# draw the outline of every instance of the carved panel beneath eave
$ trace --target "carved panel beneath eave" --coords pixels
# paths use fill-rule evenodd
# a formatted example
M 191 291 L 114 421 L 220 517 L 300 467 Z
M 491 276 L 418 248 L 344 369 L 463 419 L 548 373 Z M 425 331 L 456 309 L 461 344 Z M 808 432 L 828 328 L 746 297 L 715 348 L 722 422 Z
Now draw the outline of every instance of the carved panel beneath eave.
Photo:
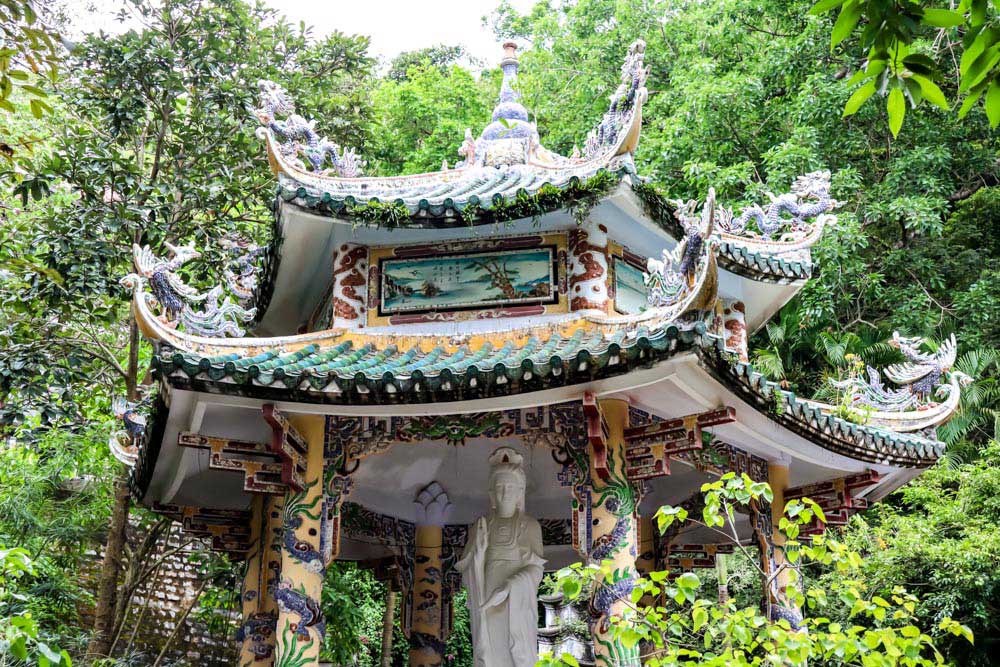
M 212 469 L 242 473 L 244 480 L 244 491 L 251 493 L 260 493 L 278 495 L 286 493 L 289 487 L 281 480 L 282 464 L 277 461 L 278 457 L 270 448 L 270 444 L 206 436 L 192 432 L 183 432 L 178 435 L 178 445 L 191 448 L 209 450 L 209 465 Z

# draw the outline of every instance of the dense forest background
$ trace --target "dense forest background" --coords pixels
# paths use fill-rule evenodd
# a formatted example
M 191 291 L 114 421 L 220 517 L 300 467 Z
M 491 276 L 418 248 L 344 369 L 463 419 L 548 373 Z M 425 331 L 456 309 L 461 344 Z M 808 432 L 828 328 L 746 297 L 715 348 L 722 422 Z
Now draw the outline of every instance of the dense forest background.
M 45 77 L 13 77 L 0 105 L 0 417 L 0 549 L 21 548 L 35 565 L 23 573 L 9 557 L 0 571 L 0 619 L 31 612 L 38 641 L 81 655 L 93 637 L 80 612 L 102 602 L 90 579 L 80 577 L 122 516 L 122 468 L 107 452 L 112 397 L 137 393 L 149 355 L 129 323 L 126 294 L 117 281 L 128 272 L 132 242 L 194 241 L 206 254 L 191 280 L 206 279 L 219 250 L 211 240 L 233 228 L 267 242 L 274 185 L 250 112 L 260 77 L 280 81 L 324 134 L 361 152 L 371 174 L 414 173 L 454 162 L 466 127 L 478 132 L 487 121 L 500 83 L 499 70 L 470 64 L 458 45 L 438 45 L 379 64 L 369 55 L 367 38 L 333 33 L 321 39 L 261 5 L 193 0 L 147 3 L 138 1 L 127 10 L 140 27 L 52 46 L 58 65 L 36 67 Z M 919 613 L 929 626 L 949 615 L 973 628 L 976 645 L 957 640 L 942 649 L 958 665 L 994 665 L 1000 648 L 1000 447 L 995 440 L 1000 396 L 996 378 L 1000 341 L 1000 143 L 981 108 L 964 117 L 925 103 L 908 112 L 903 130 L 894 138 L 882 104 L 867 104 L 846 120 L 841 114 L 854 89 L 846 79 L 865 62 L 865 52 L 850 40 L 829 48 L 835 16 L 810 16 L 811 2 L 800 0 L 582 0 L 539 3 L 526 15 L 502 3 L 487 19 L 498 39 L 522 43 L 520 90 L 547 147 L 568 154 L 605 110 L 629 43 L 645 38 L 649 96 L 637 159 L 638 170 L 673 198 L 703 198 L 711 185 L 725 204 L 736 207 L 785 190 L 799 173 L 830 168 L 840 215 L 815 252 L 814 280 L 752 342 L 754 364 L 806 396 L 824 391 L 826 378 L 842 373 L 856 359 L 875 362 L 890 352 L 885 342 L 895 330 L 940 341 L 955 332 L 961 345 L 960 369 L 979 379 L 964 393 L 962 413 L 938 432 L 950 445 L 946 460 L 847 526 L 843 538 L 865 555 L 865 580 L 878 591 L 903 585 L 922 596 Z M 327 641 L 330 658 L 377 665 L 385 589 L 367 573 L 341 563 L 329 572 L 324 600 L 331 630 Z M 208 583 L 193 612 L 228 631 L 236 566 L 208 557 L 199 566 Z M 957 69 L 957 27 L 920 33 L 911 46 L 949 70 Z M 119 594 L 111 630 L 120 664 L 153 664 L 130 645 L 129 597 Z M 455 665 L 470 665 L 466 616 L 460 612 L 448 655 Z M 123 577 L 139 577 L 147 543 L 126 538 Z M 136 535 L 149 534 L 157 518 L 132 507 Z M 405 643 L 396 630 L 395 662 L 404 664 Z M 953 99 L 958 76 L 944 77 L 941 87 Z

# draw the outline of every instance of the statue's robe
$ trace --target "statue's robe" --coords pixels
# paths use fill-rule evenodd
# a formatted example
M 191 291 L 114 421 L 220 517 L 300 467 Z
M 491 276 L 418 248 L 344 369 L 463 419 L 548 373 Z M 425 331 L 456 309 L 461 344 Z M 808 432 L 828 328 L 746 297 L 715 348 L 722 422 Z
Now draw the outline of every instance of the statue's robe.
M 541 529 L 538 520 L 520 513 L 512 521 L 514 529 L 511 539 L 493 539 L 484 553 L 477 549 L 478 521 L 470 529 L 465 551 L 456 565 L 468 590 L 468 601 L 476 667 L 533 667 L 537 659 L 537 630 L 538 623 L 537 590 L 543 575 L 544 562 Z M 484 605 L 496 590 L 508 586 L 509 593 L 506 599 L 498 605 L 484 609 Z M 492 516 L 487 519 L 487 529 L 494 538 L 498 523 L 505 520 Z

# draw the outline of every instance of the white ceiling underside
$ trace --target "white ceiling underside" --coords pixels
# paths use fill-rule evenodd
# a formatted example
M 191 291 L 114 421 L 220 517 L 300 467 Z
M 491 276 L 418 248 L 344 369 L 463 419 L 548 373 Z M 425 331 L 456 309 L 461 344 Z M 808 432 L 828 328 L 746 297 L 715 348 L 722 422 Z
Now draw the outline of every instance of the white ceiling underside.
M 772 462 L 789 464 L 792 487 L 831 479 L 873 468 L 887 476 L 870 494 L 877 499 L 909 480 L 917 471 L 867 464 L 826 450 L 785 429 L 740 400 L 700 368 L 694 355 L 684 354 L 647 369 L 589 384 L 490 400 L 448 404 L 355 408 L 278 402 L 278 408 L 288 413 L 336 414 L 440 414 L 485 411 L 580 400 L 584 391 L 628 400 L 632 405 L 666 419 L 726 406 L 736 408 L 736 422 L 711 429 L 719 439 Z M 556 476 L 560 469 L 545 446 L 529 447 L 518 439 L 475 439 L 456 447 L 440 441 L 393 444 L 387 451 L 362 459 L 353 477 L 354 483 L 349 499 L 373 511 L 410 521 L 414 519 L 413 499 L 422 487 L 435 480 L 447 490 L 454 506 L 449 523 L 468 523 L 488 511 L 487 482 L 489 455 L 501 444 L 517 448 L 524 453 L 528 476 L 527 511 L 538 518 L 563 519 L 570 518 L 570 488 L 561 486 Z M 177 435 L 182 431 L 195 431 L 204 435 L 267 442 L 271 432 L 261 416 L 262 400 L 171 390 L 170 413 L 158 461 L 145 500 L 171 504 L 232 509 L 247 508 L 251 497 L 242 491 L 242 475 L 210 469 L 208 451 L 177 447 Z M 663 504 L 675 504 L 691 497 L 709 477 L 684 463 L 673 462 L 671 475 L 653 480 L 641 509 L 647 515 Z M 345 541 L 345 558 L 374 558 L 384 549 L 368 542 Z M 555 563 L 571 557 L 572 551 L 558 547 L 549 556 Z M 677 541 L 698 542 L 689 535 Z

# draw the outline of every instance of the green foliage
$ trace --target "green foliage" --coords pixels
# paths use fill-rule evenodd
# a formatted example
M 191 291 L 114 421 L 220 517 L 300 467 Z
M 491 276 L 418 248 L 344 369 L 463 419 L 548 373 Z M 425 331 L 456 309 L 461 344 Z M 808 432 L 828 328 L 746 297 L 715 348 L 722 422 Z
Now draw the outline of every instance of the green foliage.
M 39 86 L 39 77 L 45 77 L 50 82 L 57 80 L 60 49 L 59 36 L 52 26 L 50 12 L 52 3 L 45 0 L 4 0 L 0 5 L 0 112 L 13 113 L 16 109 L 12 101 L 17 93 L 23 93 L 28 100 L 31 114 L 39 119 L 46 112 L 51 112 L 52 108 L 44 99 L 48 93 Z M 5 142 L 0 142 L 0 156 L 9 160 L 14 155 L 14 148 Z
M 411 69 L 421 69 L 432 66 L 439 68 L 445 75 L 449 66 L 457 63 L 465 54 L 465 47 L 458 45 L 451 46 L 440 44 L 418 50 L 402 52 L 391 61 L 389 70 L 386 75 L 387 79 L 398 82 L 406 80 Z
M 328 622 L 321 655 L 322 659 L 338 664 L 354 664 L 365 667 L 378 664 L 385 589 L 384 583 L 376 581 L 371 571 L 360 569 L 353 563 L 335 562 L 326 571 L 321 604 L 322 610 Z
M 692 571 L 676 575 L 656 571 L 637 581 L 623 612 L 611 618 L 611 637 L 629 649 L 644 643 L 643 663 L 653 665 L 745 666 L 817 663 L 827 665 L 889 666 L 894 665 L 928 666 L 946 664 L 934 645 L 953 635 L 973 643 L 971 628 L 945 614 L 925 626 L 917 612 L 918 598 L 897 585 L 884 594 L 864 581 L 862 556 L 837 540 L 819 535 L 800 542 L 800 530 L 816 521 L 826 522 L 821 508 L 808 498 L 788 502 L 778 527 L 785 540 L 776 576 L 787 578 L 786 603 L 810 610 L 800 631 L 783 619 L 773 622 L 755 605 L 740 607 L 736 601 L 719 602 L 702 597 L 702 579 Z M 698 517 L 691 517 L 683 508 L 663 507 L 655 514 L 660 532 L 674 523 L 692 523 L 713 532 L 740 552 L 745 551 L 736 532 L 736 512 L 771 502 L 772 492 L 767 483 L 753 481 L 745 474 L 726 473 L 717 481 L 703 484 L 704 509 Z M 574 599 L 587 586 L 603 586 L 611 573 L 611 562 L 600 564 L 576 564 L 557 573 L 560 591 Z M 810 570 L 837 574 L 808 589 L 800 583 Z M 576 663 L 562 656 L 542 655 L 538 664 L 548 666 Z
M 489 115 L 497 95 L 497 87 L 485 79 L 477 80 L 466 70 L 455 65 L 444 66 L 425 59 L 408 66 L 405 77 L 398 79 L 389 78 L 379 82 L 372 93 L 375 110 L 370 143 L 366 155 L 370 170 L 391 175 L 439 170 L 446 159 L 451 164 L 459 159 L 458 150 L 466 129 L 472 129 L 476 136 Z
M 883 595 L 898 585 L 921 591 L 914 612 L 919 625 L 937 625 L 944 617 L 950 617 L 970 628 L 977 638 L 974 645 L 958 638 L 946 638 L 939 647 L 955 664 L 983 666 L 994 664 L 1000 637 L 997 602 L 1000 597 L 1000 577 L 996 565 L 1000 558 L 1000 445 L 995 442 L 984 448 L 978 461 L 956 465 L 938 465 L 893 495 L 862 517 L 854 518 L 842 536 L 843 542 L 864 556 L 858 575 L 870 590 Z M 827 574 L 818 581 L 819 585 L 839 578 L 834 574 Z
M 898 135 L 908 105 L 915 108 L 925 101 L 946 111 L 950 109 L 946 97 L 936 80 L 951 88 L 957 85 L 957 94 L 966 96 L 958 112 L 961 120 L 982 97 L 984 110 L 992 128 L 996 128 L 1000 122 L 1000 30 L 997 23 L 996 4 L 983 0 L 963 0 L 957 6 L 947 10 L 922 1 L 897 2 L 893 0 L 819 0 L 810 11 L 813 16 L 839 10 L 831 31 L 831 49 L 836 53 L 837 47 L 860 28 L 857 45 L 865 54 L 863 66 L 846 82 L 850 86 L 861 83 L 844 107 L 844 117 L 852 115 L 877 91 L 885 97 L 890 130 L 894 137 Z M 957 52 L 962 54 L 957 77 L 944 75 L 953 68 Z
M 27 551 L 21 548 L 6 549 L 0 546 L 0 659 L 7 664 L 7 656 L 43 667 L 71 667 L 72 661 L 68 653 L 43 641 L 39 626 L 30 612 L 8 615 L 3 614 L 11 599 L 17 599 L 25 597 L 13 591 L 19 578 L 36 575 L 35 567 Z

